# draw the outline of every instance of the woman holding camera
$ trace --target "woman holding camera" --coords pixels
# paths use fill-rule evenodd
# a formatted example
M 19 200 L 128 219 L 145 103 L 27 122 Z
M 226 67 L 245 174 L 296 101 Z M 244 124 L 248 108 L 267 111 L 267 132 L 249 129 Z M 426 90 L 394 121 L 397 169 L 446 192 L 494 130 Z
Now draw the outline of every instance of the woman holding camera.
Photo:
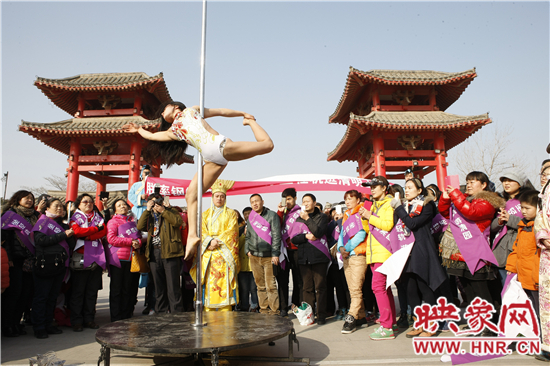
M 8 202 L 6 211 L 2 214 L 2 245 L 6 250 L 9 262 L 9 269 L 10 285 L 2 295 L 2 335 L 9 337 L 15 337 L 26 334 L 20 322 L 24 311 L 32 297 L 33 282 L 32 273 L 32 262 L 35 249 L 30 238 L 32 228 L 41 214 L 34 209 L 35 201 L 34 195 L 30 192 L 25 190 L 20 190 L 13 195 Z
M 76 210 L 70 220 L 70 226 L 74 231 L 77 241 L 70 265 L 72 270 L 72 295 L 70 300 L 71 320 L 73 331 L 78 332 L 82 331 L 84 327 L 92 329 L 100 328 L 95 322 L 95 308 L 98 292 L 102 285 L 102 273 L 106 264 L 104 247 L 102 241 L 106 234 L 106 230 L 103 218 L 95 209 L 93 198 L 88 194 L 81 194 L 75 201 Z
M 65 212 L 62 202 L 58 199 L 47 200 L 45 211 L 33 228 L 36 253 L 36 260 L 33 272 L 33 276 L 35 287 L 32 305 L 32 320 L 35 337 L 40 339 L 48 338 L 48 334 L 59 334 L 63 332 L 52 324 L 57 298 L 59 294 L 63 280 L 67 274 L 69 262 L 69 252 L 75 247 L 74 232 L 67 224 L 63 223 Z
M 119 198 L 112 204 L 112 209 L 115 214 L 107 225 L 107 239 L 110 247 L 114 247 L 119 248 L 114 255 L 118 257 L 119 265 L 115 263 L 110 263 L 110 275 L 111 273 L 109 300 L 111 322 L 124 319 L 132 318 L 137 296 L 140 273 L 135 272 L 131 272 L 131 267 L 132 251 L 137 250 L 141 247 L 141 232 L 137 230 L 135 219 L 133 215 L 129 214 L 130 208 L 124 198 Z

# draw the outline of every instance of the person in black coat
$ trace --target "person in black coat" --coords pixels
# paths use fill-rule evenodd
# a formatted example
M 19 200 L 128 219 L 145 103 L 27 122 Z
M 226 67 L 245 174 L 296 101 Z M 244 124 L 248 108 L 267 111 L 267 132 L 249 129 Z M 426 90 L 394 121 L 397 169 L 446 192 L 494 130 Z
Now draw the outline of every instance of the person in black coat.
M 9 269 L 10 285 L 2 295 L 1 300 L 1 320 L 2 334 L 7 337 L 15 337 L 26 334 L 21 319 L 25 310 L 29 307 L 33 292 L 33 279 L 32 272 L 33 254 L 25 244 L 19 237 L 14 230 L 8 230 L 3 226 L 9 223 L 5 215 L 10 211 L 15 213 L 21 217 L 26 223 L 30 230 L 38 220 L 40 213 L 35 208 L 35 200 L 34 196 L 30 191 L 20 190 L 13 195 L 2 211 L 2 223 L 3 228 L 1 232 L 2 245 L 6 251 L 9 262 Z M 38 207 L 39 211 L 44 206 L 45 202 L 42 200 Z
M 408 277 L 407 293 L 410 306 L 413 311 L 416 306 L 420 306 L 424 302 L 431 305 L 437 304 L 434 292 L 443 282 L 446 276 L 440 264 L 433 237 L 430 231 L 433 219 L 436 215 L 437 209 L 432 199 L 428 196 L 421 180 L 417 178 L 412 178 L 405 183 L 405 195 L 406 201 L 402 206 L 399 199 L 393 199 L 391 204 L 394 209 L 394 221 L 400 219 L 406 233 L 413 233 L 415 241 L 408 260 L 403 270 L 403 275 Z M 435 335 L 420 328 L 407 333 L 407 337 L 421 336 L 425 337 Z
M 46 202 L 45 216 L 48 217 L 47 221 L 40 222 L 33 228 L 36 252 L 36 261 L 33 270 L 33 277 L 35 285 L 32 307 L 32 320 L 35 337 L 40 339 L 48 338 L 48 334 L 61 334 L 61 330 L 52 324 L 57 300 L 64 278 L 67 273 L 67 268 L 66 264 L 70 254 L 67 250 L 71 251 L 75 247 L 74 232 L 67 224 L 63 223 L 65 209 L 60 199 L 53 199 Z M 48 235 L 39 231 L 41 225 L 57 224 L 58 229 L 64 229 L 56 234 Z M 68 245 L 65 249 L 61 244 L 63 241 Z
M 303 300 L 309 304 L 313 310 L 317 299 L 317 320 L 319 324 L 326 324 L 327 287 L 326 282 L 327 267 L 330 261 L 329 257 L 314 245 L 310 242 L 323 240 L 326 247 L 326 251 L 328 254 L 328 246 L 325 238 L 328 222 L 328 217 L 315 206 L 316 202 L 315 196 L 308 193 L 303 196 L 302 204 L 305 206 L 305 211 L 301 211 L 300 216 L 296 221 L 305 224 L 310 232 L 306 234 L 299 234 L 292 237 L 291 242 L 298 247 L 298 262 L 303 284 Z

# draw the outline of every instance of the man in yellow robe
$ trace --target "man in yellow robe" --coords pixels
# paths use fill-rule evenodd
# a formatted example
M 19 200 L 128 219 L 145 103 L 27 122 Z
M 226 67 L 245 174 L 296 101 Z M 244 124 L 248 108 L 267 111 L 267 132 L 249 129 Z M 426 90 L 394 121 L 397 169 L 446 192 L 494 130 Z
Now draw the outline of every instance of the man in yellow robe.
M 234 210 L 226 207 L 226 192 L 234 185 L 234 181 L 216 180 L 212 187 L 212 206 L 202 214 L 202 237 L 201 254 L 202 272 L 203 302 L 205 311 L 232 311 L 232 306 L 238 304 L 237 275 L 240 269 L 239 260 L 238 235 L 238 218 Z M 196 264 L 189 273 L 196 282 Z

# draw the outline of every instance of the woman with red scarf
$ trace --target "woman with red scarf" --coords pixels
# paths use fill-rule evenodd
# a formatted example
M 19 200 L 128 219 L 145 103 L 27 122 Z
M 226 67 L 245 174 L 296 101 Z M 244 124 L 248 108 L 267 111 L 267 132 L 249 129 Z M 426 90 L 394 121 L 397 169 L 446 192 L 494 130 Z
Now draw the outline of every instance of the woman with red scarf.
M 98 329 L 99 327 L 95 322 L 95 308 L 98 292 L 102 285 L 102 274 L 105 264 L 105 257 L 102 240 L 105 236 L 107 231 L 103 219 L 95 208 L 93 198 L 87 194 L 82 194 L 75 200 L 76 211 L 70 220 L 70 226 L 74 232 L 77 242 L 70 265 L 72 270 L 72 293 L 69 306 L 71 311 L 71 323 L 75 332 L 81 332 L 83 328 Z M 97 260 L 88 265 L 87 258 L 93 250 L 99 254 Z

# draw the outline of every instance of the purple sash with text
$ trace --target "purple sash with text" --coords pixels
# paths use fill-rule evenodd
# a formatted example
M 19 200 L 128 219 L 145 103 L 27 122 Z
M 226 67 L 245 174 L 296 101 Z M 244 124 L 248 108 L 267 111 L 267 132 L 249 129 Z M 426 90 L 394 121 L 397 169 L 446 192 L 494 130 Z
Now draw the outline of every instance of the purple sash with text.
M 329 250 L 325 235 L 321 238 L 319 238 L 313 241 L 312 240 L 308 240 L 312 245 L 323 253 L 331 262 L 331 258 Z M 293 237 L 300 234 L 309 234 L 311 233 L 307 225 L 301 222 L 296 222 L 291 228 L 289 234 L 292 238 Z
M 249 221 L 253 229 L 258 236 L 263 240 L 272 245 L 271 224 L 260 215 L 253 210 L 249 214 Z
M 77 242 L 77 246 L 75 250 L 80 246 L 84 246 L 84 261 L 83 265 L 85 269 L 90 266 L 95 261 L 102 269 L 106 269 L 106 259 L 104 247 L 101 239 L 91 240 L 93 241 L 79 239 Z M 75 222 L 80 226 L 85 228 L 90 227 L 97 227 L 103 223 L 103 218 L 99 214 L 95 213 L 90 223 L 88 223 L 86 215 L 79 210 L 78 209 L 70 219 Z
M 349 218 L 342 224 L 343 236 L 343 240 L 345 244 L 354 236 L 360 231 L 363 230 L 362 217 L 357 213 L 354 214 L 349 216 Z
M 35 247 L 31 237 L 32 231 L 32 225 L 26 220 L 14 211 L 9 210 L 1 217 L 2 221 L 2 225 L 1 226 L 2 230 L 13 230 L 21 241 L 26 247 L 34 256 L 35 252 Z
M 524 218 L 521 212 L 521 206 L 519 200 L 514 198 L 506 202 L 505 209 L 510 215 L 514 215 L 520 218 Z M 507 226 L 505 223 L 503 226 L 494 238 L 492 248 L 494 250 L 502 238 L 506 235 L 507 231 Z
M 32 230 L 33 232 L 37 231 L 49 236 L 52 235 L 58 234 L 65 231 L 56 221 L 52 219 L 47 217 L 46 215 L 42 215 L 39 219 L 35 225 Z M 64 277 L 64 281 L 68 280 L 69 272 L 69 265 L 71 252 L 66 240 L 62 240 L 62 241 L 58 243 L 64 249 L 67 254 L 67 258 L 65 262 L 66 272 Z
M 466 219 L 452 204 L 450 211 L 450 218 L 449 220 L 452 234 L 457 246 L 465 261 L 472 275 L 486 264 L 487 261 L 499 266 L 493 254 L 487 237 L 482 233 L 477 225 L 473 221 Z

